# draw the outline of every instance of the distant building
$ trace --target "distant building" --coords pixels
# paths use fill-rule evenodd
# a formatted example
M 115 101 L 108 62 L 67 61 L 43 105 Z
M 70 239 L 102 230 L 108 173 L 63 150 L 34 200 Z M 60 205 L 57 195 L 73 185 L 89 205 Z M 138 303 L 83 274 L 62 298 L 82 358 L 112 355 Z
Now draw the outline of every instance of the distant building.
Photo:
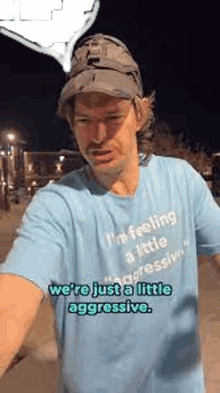
M 59 180 L 63 176 L 68 173 L 83 166 L 85 162 L 77 152 L 62 149 L 58 152 L 24 152 L 24 165 L 25 181 L 26 187 L 30 187 L 35 181 L 37 187 L 41 187 L 47 184 L 51 180 Z
M 4 199 L 6 183 L 8 184 L 8 192 L 22 188 L 30 191 L 32 186 L 36 189 L 44 186 L 52 180 L 58 180 L 66 174 L 85 165 L 86 161 L 77 153 L 73 151 L 63 149 L 58 152 L 22 152 L 19 148 L 12 147 L 10 152 L 6 152 L 0 151 L 0 210 L 4 205 Z M 6 180 L 6 171 L 7 173 L 7 183 Z

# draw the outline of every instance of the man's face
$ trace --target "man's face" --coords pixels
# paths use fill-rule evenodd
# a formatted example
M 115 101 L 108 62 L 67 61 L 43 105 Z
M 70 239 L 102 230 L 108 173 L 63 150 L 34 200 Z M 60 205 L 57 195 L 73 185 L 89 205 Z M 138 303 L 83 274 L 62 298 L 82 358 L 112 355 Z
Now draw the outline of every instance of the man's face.
M 134 107 L 131 101 L 112 97 L 101 93 L 84 93 L 75 97 L 74 102 L 74 113 L 72 114 L 71 121 L 76 139 L 81 153 L 93 169 L 100 171 L 104 171 L 126 166 L 137 152 L 136 131 L 137 133 L 137 120 Z

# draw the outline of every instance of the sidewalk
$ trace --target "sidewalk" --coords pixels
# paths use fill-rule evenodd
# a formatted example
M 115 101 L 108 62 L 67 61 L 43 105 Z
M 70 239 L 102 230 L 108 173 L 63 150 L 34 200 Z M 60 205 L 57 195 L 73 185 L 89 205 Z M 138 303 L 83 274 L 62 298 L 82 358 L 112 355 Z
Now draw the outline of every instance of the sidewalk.
M 56 391 L 56 381 L 58 369 L 56 360 L 57 356 L 57 346 L 54 337 L 54 316 L 52 308 L 49 302 L 42 305 L 25 341 L 23 349 L 30 355 L 25 358 L 10 371 L 7 376 L 0 381 L 0 392 L 14 391 L 25 393 L 61 393 Z M 198 262 L 199 266 L 199 303 L 200 325 L 200 336 L 202 348 L 202 354 L 207 387 L 206 393 L 220 393 L 220 276 L 205 258 L 199 258 Z M 31 198 L 23 198 L 19 205 L 11 204 L 11 212 L 4 212 L 0 210 L 0 261 L 4 261 L 12 245 L 16 234 L 16 230 L 19 226 L 25 210 Z M 220 205 L 220 198 L 218 198 L 218 202 Z

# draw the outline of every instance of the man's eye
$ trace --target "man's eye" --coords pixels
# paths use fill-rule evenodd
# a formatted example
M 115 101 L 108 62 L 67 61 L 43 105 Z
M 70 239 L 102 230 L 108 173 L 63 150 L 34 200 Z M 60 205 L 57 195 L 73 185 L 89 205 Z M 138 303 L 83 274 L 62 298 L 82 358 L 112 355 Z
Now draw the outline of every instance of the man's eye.
M 121 116 L 111 116 L 109 117 L 104 119 L 103 121 L 109 122 L 110 121 L 120 120 L 123 117 Z M 91 122 L 93 120 L 87 119 L 77 119 L 77 121 L 76 119 L 77 123 L 82 124 L 87 124 Z
M 91 121 L 88 119 L 78 119 L 77 122 L 81 123 L 85 123 Z
M 108 121 L 109 119 L 109 121 L 114 120 L 118 120 L 122 117 L 120 116 L 110 116 L 112 117 L 108 117 L 106 120 Z

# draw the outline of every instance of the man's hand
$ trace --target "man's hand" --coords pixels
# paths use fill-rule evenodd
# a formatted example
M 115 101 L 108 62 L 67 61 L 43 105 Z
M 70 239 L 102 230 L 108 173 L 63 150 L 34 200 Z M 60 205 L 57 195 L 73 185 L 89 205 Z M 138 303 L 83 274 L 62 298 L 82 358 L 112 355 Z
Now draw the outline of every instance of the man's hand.
M 220 273 L 220 254 L 216 254 L 207 258 L 209 259 L 209 260 L 212 266 L 214 266 L 218 273 Z
M 0 33 L 5 35 L 18 41 L 24 45 L 34 50 L 54 57 L 62 66 L 65 72 L 69 72 L 71 67 L 71 58 L 73 49 L 76 42 L 92 25 L 96 18 L 100 5 L 100 0 L 46 0 L 15 0 L 14 2 L 8 1 L 0 3 Z
M 3 375 L 5 375 L 15 367 L 13 366 L 16 366 L 19 362 L 23 360 L 29 355 L 29 351 L 28 348 L 24 347 L 22 347 L 19 351 L 19 353 L 15 356 L 5 372 L 5 374 Z

